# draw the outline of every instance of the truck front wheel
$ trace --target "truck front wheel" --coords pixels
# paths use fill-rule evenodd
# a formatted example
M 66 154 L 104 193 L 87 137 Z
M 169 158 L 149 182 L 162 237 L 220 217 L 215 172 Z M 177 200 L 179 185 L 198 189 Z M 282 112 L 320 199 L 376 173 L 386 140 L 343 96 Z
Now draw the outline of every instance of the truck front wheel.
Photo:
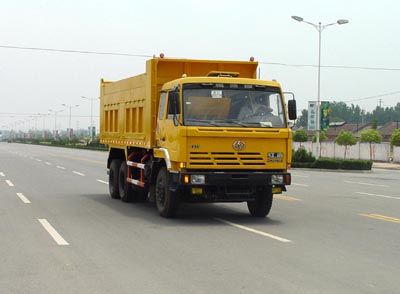
M 273 188 L 269 187 L 267 188 L 266 188 L 262 191 L 258 191 L 256 195 L 256 197 L 254 201 L 248 201 L 247 203 L 248 209 L 250 213 L 253 217 L 266 217 L 269 213 L 271 209 L 273 200 L 273 196 L 272 189 Z
M 174 217 L 177 211 L 178 207 L 178 198 L 177 193 L 173 192 L 169 190 L 169 181 L 168 172 L 166 168 L 162 167 L 159 171 L 157 176 L 155 188 L 155 195 L 156 205 L 158 209 L 160 215 L 167 218 Z
M 119 176 L 119 172 L 121 164 L 121 160 L 117 159 L 113 159 L 110 165 L 109 174 L 109 191 L 111 198 L 115 199 L 119 199 L 120 198 L 119 189 L 119 185 L 118 180 Z

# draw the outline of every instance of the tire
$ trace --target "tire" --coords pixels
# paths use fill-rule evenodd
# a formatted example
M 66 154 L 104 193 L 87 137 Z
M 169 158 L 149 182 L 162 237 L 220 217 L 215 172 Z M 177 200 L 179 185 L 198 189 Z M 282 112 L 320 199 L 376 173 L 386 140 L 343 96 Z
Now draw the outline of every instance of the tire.
M 155 197 L 156 205 L 160 215 L 167 218 L 171 218 L 175 216 L 178 209 L 179 200 L 178 199 L 178 194 L 170 191 L 169 188 L 169 183 L 168 172 L 166 168 L 162 167 L 159 171 L 157 176 L 155 188 Z
M 111 198 L 115 199 L 119 199 L 120 197 L 118 180 L 119 176 L 119 172 L 121 164 L 121 160 L 117 159 L 113 159 L 110 165 L 109 174 L 109 191 Z
M 248 209 L 250 213 L 253 217 L 258 217 L 262 218 L 266 217 L 269 213 L 271 209 L 273 200 L 272 188 L 268 186 L 265 190 L 257 192 L 255 201 L 248 201 L 247 203 Z
M 126 202 L 130 202 L 132 201 L 134 190 L 133 192 L 131 184 L 126 181 L 127 175 L 127 168 L 128 168 L 126 163 L 125 161 L 121 163 L 119 171 L 118 184 L 120 197 L 122 201 Z
M 119 186 L 119 192 L 121 200 L 125 202 L 143 202 L 146 200 L 146 196 L 145 192 L 142 188 L 138 187 L 135 187 L 131 184 L 126 181 L 126 180 L 128 173 L 128 167 L 126 163 L 127 162 L 122 162 L 120 167 L 119 174 L 119 178 L 118 182 Z

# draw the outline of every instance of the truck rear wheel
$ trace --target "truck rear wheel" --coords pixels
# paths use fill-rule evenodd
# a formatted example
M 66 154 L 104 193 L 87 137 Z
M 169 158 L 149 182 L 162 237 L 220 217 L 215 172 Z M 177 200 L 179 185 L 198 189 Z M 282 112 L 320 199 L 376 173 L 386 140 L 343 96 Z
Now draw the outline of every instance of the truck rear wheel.
M 177 211 L 179 202 L 177 193 L 173 192 L 169 190 L 169 181 L 168 172 L 166 168 L 162 167 L 159 171 L 157 176 L 155 188 L 155 195 L 156 205 L 158 209 L 160 215 L 167 218 L 175 217 Z
M 134 195 L 133 194 L 134 192 L 130 183 L 127 182 L 127 166 L 126 162 L 122 162 L 120 166 L 119 173 L 118 182 L 119 188 L 119 192 L 121 200 L 125 202 L 131 202 Z
M 253 217 L 266 217 L 269 213 L 271 209 L 273 200 L 273 195 L 271 186 L 265 189 L 265 190 L 257 192 L 255 201 L 248 201 L 247 203 L 248 209 L 250 213 Z
M 109 191 L 111 198 L 115 199 L 119 199 L 120 197 L 118 180 L 119 176 L 119 172 L 121 164 L 121 160 L 117 159 L 113 159 L 110 165 L 109 174 Z

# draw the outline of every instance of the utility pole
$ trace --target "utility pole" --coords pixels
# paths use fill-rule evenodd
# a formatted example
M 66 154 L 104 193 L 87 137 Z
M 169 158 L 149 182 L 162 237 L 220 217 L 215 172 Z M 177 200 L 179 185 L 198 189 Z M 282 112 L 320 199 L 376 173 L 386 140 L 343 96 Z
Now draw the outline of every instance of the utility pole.
M 72 136 L 71 121 L 71 112 L 72 108 L 77 107 L 79 107 L 79 105 L 75 104 L 77 105 L 71 105 L 63 104 L 61 105 L 67 108 L 69 108 L 69 119 L 68 136 L 68 137 L 70 141 Z
M 85 96 L 81 96 L 81 98 L 86 100 L 90 100 L 91 104 L 90 117 L 90 136 L 93 140 L 93 126 L 94 128 L 93 123 L 93 101 L 98 100 L 98 98 L 89 98 Z

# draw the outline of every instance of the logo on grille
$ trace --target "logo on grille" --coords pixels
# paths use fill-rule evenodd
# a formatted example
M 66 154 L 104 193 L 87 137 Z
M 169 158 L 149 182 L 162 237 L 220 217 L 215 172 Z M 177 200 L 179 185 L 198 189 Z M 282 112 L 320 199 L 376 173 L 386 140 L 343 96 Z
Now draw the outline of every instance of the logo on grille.
M 233 149 L 237 151 L 240 151 L 244 149 L 245 148 L 245 144 L 244 142 L 237 140 L 239 141 L 234 141 L 232 145 Z

